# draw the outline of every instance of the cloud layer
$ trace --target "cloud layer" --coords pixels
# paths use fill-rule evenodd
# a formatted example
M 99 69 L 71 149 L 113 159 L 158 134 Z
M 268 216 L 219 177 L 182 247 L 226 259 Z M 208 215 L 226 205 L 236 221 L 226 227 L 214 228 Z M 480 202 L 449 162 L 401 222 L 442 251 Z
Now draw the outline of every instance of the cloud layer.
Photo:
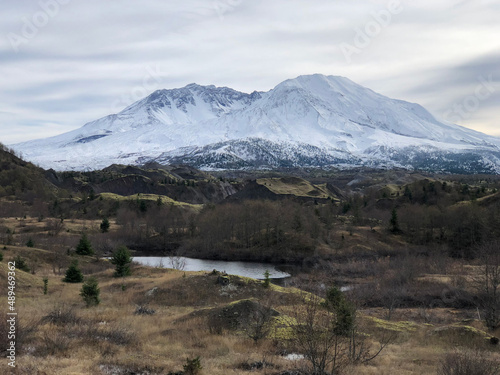
M 418 2 L 390 0 L 334 0 L 228 0 L 142 1 L 124 0 L 117 2 L 62 0 L 19 1 L 7 0 L 1 6 L 0 37 L 0 142 L 12 143 L 54 135 L 80 127 L 87 122 L 118 111 L 156 89 L 180 87 L 193 82 L 231 87 L 240 91 L 269 90 L 283 80 L 303 74 L 319 73 L 344 76 L 385 95 L 422 104 L 440 118 L 495 135 L 500 135 L 498 124 L 500 112 L 500 44 L 499 3 L 495 0 L 445 0 L 438 2 L 426 0 Z M 482 80 L 488 80 L 490 86 L 479 90 L 482 95 L 476 96 Z

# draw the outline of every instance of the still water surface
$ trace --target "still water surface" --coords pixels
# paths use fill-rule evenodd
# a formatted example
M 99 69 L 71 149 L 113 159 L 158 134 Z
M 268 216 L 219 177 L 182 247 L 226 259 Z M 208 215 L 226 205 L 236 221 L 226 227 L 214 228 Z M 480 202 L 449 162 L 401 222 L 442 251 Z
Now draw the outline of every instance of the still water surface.
M 155 267 L 175 268 L 187 271 L 211 271 L 215 269 L 219 271 L 224 271 L 229 274 L 258 279 L 263 279 L 265 271 L 268 270 L 270 274 L 270 278 L 277 279 L 286 278 L 291 276 L 290 274 L 277 270 L 273 265 L 269 264 L 250 262 L 207 260 L 183 257 L 134 257 L 133 261 L 137 262 L 143 265 Z

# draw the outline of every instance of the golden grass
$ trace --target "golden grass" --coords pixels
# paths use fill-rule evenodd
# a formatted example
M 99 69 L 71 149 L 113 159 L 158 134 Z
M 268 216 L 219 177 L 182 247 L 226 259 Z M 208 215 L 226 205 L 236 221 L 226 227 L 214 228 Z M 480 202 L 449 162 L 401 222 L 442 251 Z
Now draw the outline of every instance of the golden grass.
M 239 335 L 211 335 L 203 318 L 179 320 L 199 308 L 192 306 L 165 306 L 153 297 L 147 302 L 157 313 L 151 316 L 133 315 L 138 301 L 143 303 L 145 292 L 155 287 L 164 288 L 175 287 L 179 282 L 188 287 L 199 288 L 202 284 L 188 281 L 204 280 L 206 289 L 216 289 L 214 284 L 207 285 L 204 273 L 186 273 L 170 270 L 150 273 L 146 278 L 147 268 L 137 267 L 135 276 L 122 279 L 112 278 L 112 270 L 102 272 L 97 275 L 100 282 L 102 304 L 93 308 L 85 308 L 79 296 L 80 284 L 64 284 L 59 275 L 49 275 L 49 295 L 42 295 L 42 275 L 33 275 L 18 270 L 17 275 L 19 283 L 32 285 L 20 291 L 17 300 L 20 317 L 26 317 L 35 322 L 35 332 L 24 347 L 36 348 L 34 353 L 18 353 L 18 373 L 77 374 L 101 374 L 107 368 L 127 368 L 139 371 L 150 369 L 163 373 L 181 370 L 186 358 L 201 356 L 205 374 L 245 373 L 235 369 L 242 362 L 252 359 L 256 361 L 272 357 L 274 362 L 283 362 L 277 355 L 268 355 L 265 343 L 255 346 L 251 340 Z M 102 340 L 73 336 L 73 332 L 82 329 L 86 327 L 96 332 L 123 330 L 130 333 L 134 343 L 119 344 Z M 51 312 L 60 309 L 72 309 L 81 322 L 76 326 L 69 325 L 61 326 L 41 321 Z M 52 342 L 46 343 L 47 336 L 62 342 L 68 341 L 67 350 L 41 355 L 36 351 L 51 350 Z M 260 282 L 240 283 L 240 288 L 248 288 L 251 295 L 256 286 L 261 290 Z M 6 266 L 3 261 L 0 265 L 0 274 L 5 276 Z M 2 295 L 0 303 L 5 304 L 7 299 Z
M 242 363 L 251 363 L 264 360 L 275 365 L 274 372 L 265 370 L 255 373 L 268 374 L 295 367 L 295 363 L 279 356 L 272 348 L 272 341 L 264 340 L 257 344 L 240 333 L 218 335 L 209 333 L 204 316 L 186 318 L 191 312 L 208 307 L 194 304 L 172 305 L 161 299 L 161 294 L 148 300 L 143 299 L 146 292 L 154 287 L 164 290 L 182 286 L 202 295 L 207 292 L 199 289 L 219 290 L 218 286 L 204 273 L 186 273 L 169 270 L 156 271 L 148 274 L 148 268 L 137 267 L 133 276 L 123 279 L 112 278 L 112 270 L 103 271 L 97 275 L 100 281 L 102 304 L 93 308 L 85 308 L 78 294 L 81 284 L 64 284 L 58 275 L 49 275 L 49 295 L 42 295 L 42 276 L 18 272 L 20 282 L 33 285 L 19 292 L 17 304 L 21 318 L 37 322 L 36 329 L 27 346 L 37 348 L 33 354 L 22 354 L 18 357 L 19 373 L 74 374 L 105 374 L 106 369 L 117 368 L 164 373 L 181 370 L 186 358 L 202 357 L 203 374 L 216 375 L 249 373 L 239 368 Z M 390 322 L 371 317 L 363 317 L 363 328 L 375 342 L 381 331 L 394 331 L 399 335 L 396 342 L 388 347 L 378 358 L 366 365 L 356 367 L 352 373 L 364 375 L 379 374 L 432 374 L 443 353 L 447 350 L 446 343 L 447 337 L 434 338 L 426 333 L 434 327 L 410 322 Z M 289 301 L 277 298 L 282 294 L 298 294 L 300 290 L 273 286 L 268 290 L 262 289 L 261 282 L 248 279 L 234 279 L 239 288 L 246 290 L 243 294 L 259 300 L 264 298 L 286 304 L 272 306 L 282 312 L 293 308 Z M 54 325 L 40 320 L 56 309 L 72 309 L 81 322 L 76 325 Z M 117 341 L 81 336 L 73 336 L 74 332 L 125 333 L 133 338 L 131 342 L 120 343 L 120 336 Z M 35 352 L 41 347 L 49 351 L 51 343 L 42 344 L 47 336 L 68 342 L 68 348 L 64 351 L 42 356 Z M 280 322 L 287 317 L 283 316 L 275 319 L 274 339 L 286 339 L 289 334 Z M 137 302 L 145 302 L 157 312 L 153 315 L 134 315 Z M 206 300 L 208 306 L 221 304 L 222 299 L 215 298 Z M 3 261 L 0 265 L 0 275 L 6 273 Z M 6 301 L 2 295 L 0 302 L 5 305 Z
M 277 194 L 292 195 L 304 197 L 319 198 L 326 199 L 331 196 L 326 188 L 326 184 L 320 185 L 314 185 L 307 181 L 299 178 L 263 178 L 261 179 L 257 179 L 257 183 L 266 187 L 273 192 Z
M 86 308 L 79 295 L 81 284 L 67 284 L 62 282 L 62 275 L 53 274 L 51 262 L 53 254 L 48 250 L 18 246 L 8 246 L 8 250 L 2 250 L 5 259 L 0 263 L 0 283 L 6 286 L 7 262 L 17 255 L 38 260 L 37 274 L 16 271 L 18 291 L 16 303 L 22 331 L 33 328 L 19 350 L 17 374 L 102 374 L 110 373 L 112 369 L 127 369 L 131 371 L 166 374 L 170 371 L 180 371 L 187 358 L 201 357 L 204 375 L 249 374 L 240 365 L 264 360 L 274 364 L 275 368 L 252 372 L 258 374 L 276 374 L 295 367 L 296 363 L 280 357 L 274 346 L 274 339 L 283 340 L 291 337 L 285 321 L 304 292 L 295 288 L 286 288 L 274 285 L 264 289 L 261 281 L 241 277 L 229 276 L 234 289 L 227 293 L 215 282 L 217 277 L 204 272 L 197 273 L 133 266 L 133 276 L 121 279 L 114 279 L 112 267 L 104 260 L 100 260 L 106 267 L 96 268 L 95 275 L 99 281 L 102 302 L 98 307 Z M 492 355 L 498 357 L 498 350 L 487 343 L 488 334 L 484 332 L 481 322 L 467 322 L 454 329 L 460 322 L 432 326 L 405 320 L 393 322 L 380 319 L 381 314 L 376 309 L 364 312 L 360 320 L 360 328 L 375 345 L 385 332 L 395 333 L 394 342 L 378 357 L 367 365 L 357 366 L 348 373 L 364 375 L 388 374 L 434 374 L 442 354 L 456 347 L 475 345 L 492 351 Z M 271 337 L 256 344 L 240 332 L 231 332 L 220 335 L 209 333 L 206 315 L 192 313 L 205 309 L 217 308 L 246 298 L 252 298 L 284 314 L 274 319 Z M 353 236 L 346 235 L 344 252 L 359 250 L 366 236 L 377 238 L 368 228 L 356 230 Z M 74 312 L 79 324 L 54 324 L 41 319 L 58 310 Z M 64 223 L 71 233 L 78 233 L 83 227 L 98 228 L 99 221 L 69 220 Z M 16 229 L 23 225 L 32 225 L 42 232 L 45 225 L 32 218 L 22 221 L 4 218 L 3 224 Z M 155 310 L 155 315 L 135 315 L 136 306 L 143 304 Z M 80 265 L 92 265 L 95 259 L 90 257 L 78 257 Z M 424 278 L 446 281 L 449 275 L 425 275 Z M 43 277 L 48 277 L 48 295 L 43 295 Z M 462 271 L 472 275 L 478 267 L 464 267 Z M 1 293 L 0 305 L 7 306 L 6 293 Z M 444 309 L 439 311 L 453 321 L 453 314 Z M 145 293 L 156 287 L 158 292 L 149 298 Z M 5 369 L 5 357 L 0 362 L 1 370 Z M 63 254 L 67 262 L 72 258 Z
M 112 193 L 101 193 L 100 195 L 103 199 L 124 201 L 125 200 L 134 200 L 138 199 L 152 201 L 158 201 L 160 198 L 163 204 L 168 204 L 185 207 L 191 208 L 196 210 L 200 210 L 204 206 L 201 204 L 192 204 L 184 202 L 177 201 L 169 197 L 164 195 L 148 194 L 140 194 L 140 196 L 136 195 L 124 196 Z
M 388 197 L 389 196 L 393 197 L 397 196 L 397 194 L 401 192 L 400 186 L 395 184 L 389 184 L 382 188 L 381 191 L 386 193 Z
M 367 317 L 366 319 L 370 321 L 374 324 L 374 327 L 379 328 L 385 330 L 396 332 L 415 332 L 420 327 L 417 323 L 409 321 L 402 321 L 394 322 L 381 319 L 373 317 Z

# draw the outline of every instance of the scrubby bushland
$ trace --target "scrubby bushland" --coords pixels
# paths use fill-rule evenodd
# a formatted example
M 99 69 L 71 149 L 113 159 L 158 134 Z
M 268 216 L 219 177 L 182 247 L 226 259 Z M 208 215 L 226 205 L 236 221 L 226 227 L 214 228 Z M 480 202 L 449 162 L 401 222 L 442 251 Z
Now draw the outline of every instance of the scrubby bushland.
M 487 353 L 479 350 L 456 350 L 456 351 L 446 354 L 443 358 L 441 363 L 438 368 L 437 373 L 439 375 L 496 375 L 500 374 L 500 363 L 490 359 Z
M 477 251 L 481 264 L 479 272 L 474 281 L 477 289 L 479 300 L 479 305 L 482 309 L 485 322 L 489 329 L 493 330 L 499 326 L 500 322 L 500 241 L 497 240 L 481 246 Z
M 44 172 L 41 168 L 38 168 L 32 164 L 24 161 L 15 155 L 14 151 L 9 149 L 0 143 L 0 198 L 3 197 L 13 196 L 30 204 L 34 203 L 36 199 L 49 200 L 55 196 L 53 186 L 45 179 Z M 5 214 L 10 213 L 2 210 Z
M 186 360 L 186 364 L 183 366 L 184 372 L 185 375 L 196 375 L 200 373 L 203 368 L 201 364 L 200 356 L 192 359 L 187 358 Z
M 19 255 L 14 258 L 15 266 L 16 268 L 26 272 L 30 272 L 30 268 L 27 263 L 26 259 Z
M 304 355 L 305 359 L 309 364 L 311 374 L 342 374 L 348 365 L 366 363 L 376 358 L 391 341 L 393 337 L 388 337 L 382 340 L 379 347 L 374 349 L 366 343 L 366 338 L 356 328 L 356 310 L 353 304 L 349 303 L 338 289 L 334 287 L 329 290 L 325 302 L 315 295 L 302 295 L 291 313 L 289 318 L 285 320 L 285 324 L 292 334 L 289 343 L 293 349 Z

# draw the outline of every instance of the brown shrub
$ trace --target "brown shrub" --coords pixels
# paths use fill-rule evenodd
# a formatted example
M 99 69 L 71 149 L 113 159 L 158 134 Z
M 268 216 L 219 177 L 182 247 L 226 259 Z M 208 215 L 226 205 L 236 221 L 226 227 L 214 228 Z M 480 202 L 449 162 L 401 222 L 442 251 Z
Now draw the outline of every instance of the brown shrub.
M 500 374 L 500 363 L 489 358 L 486 353 L 478 350 L 472 350 L 460 351 L 456 350 L 456 351 L 446 354 L 438 368 L 437 375 L 496 375 Z

